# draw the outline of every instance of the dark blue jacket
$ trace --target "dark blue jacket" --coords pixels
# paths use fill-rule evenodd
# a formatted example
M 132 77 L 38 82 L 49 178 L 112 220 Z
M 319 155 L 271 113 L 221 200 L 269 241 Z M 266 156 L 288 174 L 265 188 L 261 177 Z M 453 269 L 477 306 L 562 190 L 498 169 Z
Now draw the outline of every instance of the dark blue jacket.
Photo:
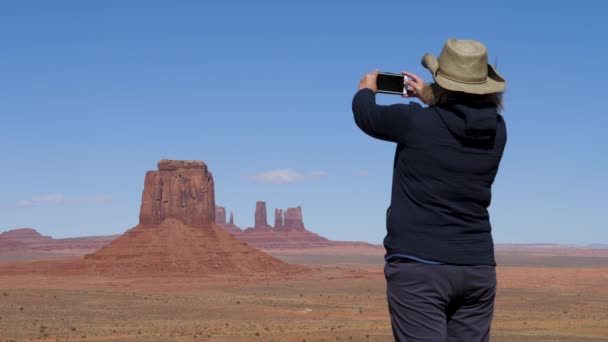
M 384 240 L 387 255 L 398 254 L 410 255 L 425 259 L 460 265 L 495 265 L 494 251 L 488 210 L 491 200 L 491 190 L 506 143 L 506 129 L 505 122 L 495 106 L 451 103 L 427 107 L 414 103 L 385 106 L 376 104 L 375 95 L 370 89 L 362 89 L 354 97 L 352 107 L 356 123 L 360 129 L 372 137 L 397 143 L 394 162 L 391 201 L 386 218 L 387 234 Z

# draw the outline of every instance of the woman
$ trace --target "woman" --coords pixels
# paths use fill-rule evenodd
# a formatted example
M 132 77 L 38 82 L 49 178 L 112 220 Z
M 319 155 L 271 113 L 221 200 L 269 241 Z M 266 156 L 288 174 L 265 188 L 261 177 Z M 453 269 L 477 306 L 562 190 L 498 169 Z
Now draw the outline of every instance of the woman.
M 496 291 L 495 259 L 488 210 L 491 198 L 491 187 L 496 175 L 506 142 L 505 122 L 500 114 L 502 95 L 506 82 L 487 62 L 487 48 L 478 41 L 448 39 L 438 59 L 427 53 L 422 60 L 423 66 L 431 71 L 435 83 L 428 85 L 419 77 L 406 71 L 408 91 L 404 97 L 417 97 L 428 106 L 424 107 L 414 102 L 387 106 L 377 105 L 375 101 L 377 71 L 365 75 L 353 100 L 353 111 L 357 127 L 372 137 L 397 143 L 393 169 L 391 204 L 387 211 L 387 234 L 384 240 L 386 251 L 385 275 L 387 282 L 387 297 L 393 332 L 396 341 L 488 341 Z

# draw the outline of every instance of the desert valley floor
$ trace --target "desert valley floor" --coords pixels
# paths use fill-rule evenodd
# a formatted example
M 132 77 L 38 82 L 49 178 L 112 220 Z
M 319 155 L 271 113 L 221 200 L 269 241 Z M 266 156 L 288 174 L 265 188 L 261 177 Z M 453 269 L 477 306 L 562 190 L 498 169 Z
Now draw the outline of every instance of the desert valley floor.
M 392 341 L 386 304 L 381 249 L 363 248 L 323 248 L 300 250 L 269 250 L 270 254 L 290 263 L 308 265 L 312 270 L 287 276 L 215 277 L 134 277 L 62 276 L 23 274 L 12 274 L 6 271 L 9 266 L 20 262 L 3 260 L 0 264 L 0 304 L 0 341 L 302 341 Z M 608 253 L 606 249 L 505 248 L 497 252 L 499 286 L 491 341 L 608 341 Z

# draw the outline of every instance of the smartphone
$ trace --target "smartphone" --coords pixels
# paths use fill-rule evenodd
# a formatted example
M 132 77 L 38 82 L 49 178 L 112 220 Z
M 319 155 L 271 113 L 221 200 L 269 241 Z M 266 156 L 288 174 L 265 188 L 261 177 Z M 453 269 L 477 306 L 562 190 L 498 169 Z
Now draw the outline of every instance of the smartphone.
M 403 95 L 407 93 L 407 86 L 406 84 L 407 76 L 399 74 L 380 72 L 377 78 L 377 86 L 379 94 L 380 93 Z

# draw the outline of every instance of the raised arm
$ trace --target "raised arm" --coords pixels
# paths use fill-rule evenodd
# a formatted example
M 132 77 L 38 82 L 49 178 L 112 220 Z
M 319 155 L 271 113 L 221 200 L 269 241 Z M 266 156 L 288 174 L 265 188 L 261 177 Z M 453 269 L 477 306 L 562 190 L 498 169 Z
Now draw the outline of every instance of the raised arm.
M 378 139 L 394 142 L 401 142 L 406 132 L 410 115 L 409 105 L 405 104 L 397 104 L 386 106 L 376 104 L 375 95 L 372 89 L 365 88 L 358 91 L 353 99 L 352 108 L 356 124 L 362 131 L 371 136 Z

